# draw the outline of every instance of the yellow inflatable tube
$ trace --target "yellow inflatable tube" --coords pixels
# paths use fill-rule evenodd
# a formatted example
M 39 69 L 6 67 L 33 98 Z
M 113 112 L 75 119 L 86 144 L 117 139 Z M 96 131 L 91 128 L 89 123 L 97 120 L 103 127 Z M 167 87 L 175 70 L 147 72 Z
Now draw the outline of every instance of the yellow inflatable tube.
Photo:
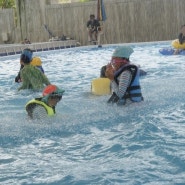
M 176 49 L 185 49 L 185 43 L 181 44 L 180 44 L 178 39 L 177 39 L 173 41 L 172 42 L 172 46 Z
M 109 79 L 107 78 L 95 78 L 97 79 L 93 79 L 91 83 L 91 90 L 92 94 L 97 95 L 107 95 L 111 93 L 111 83 Z

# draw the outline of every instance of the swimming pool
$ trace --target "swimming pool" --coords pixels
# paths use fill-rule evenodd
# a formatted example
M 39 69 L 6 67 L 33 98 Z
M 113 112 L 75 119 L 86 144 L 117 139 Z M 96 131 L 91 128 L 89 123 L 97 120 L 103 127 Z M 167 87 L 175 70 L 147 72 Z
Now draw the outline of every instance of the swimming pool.
M 14 83 L 14 79 L 19 69 L 19 55 L 4 57 L 0 57 L 0 100 L 1 104 L 0 111 L 0 182 L 3 184 L 51 184 L 68 185 L 66 184 L 81 185 L 114 185 L 118 184 L 137 185 L 157 185 L 184 184 L 185 180 L 184 172 L 185 168 L 185 90 L 184 83 L 185 79 L 184 74 L 185 64 L 183 56 L 164 56 L 158 53 L 160 48 L 169 46 L 169 42 L 165 43 L 151 43 L 131 44 L 135 51 L 129 59 L 136 64 L 140 65 L 148 74 L 142 77 L 140 81 L 145 102 L 130 105 L 126 107 L 109 106 L 105 103 L 110 96 L 95 96 L 90 93 L 91 79 L 99 77 L 101 67 L 109 62 L 113 51 L 117 45 L 102 46 L 102 48 L 90 47 L 77 48 L 37 53 L 33 54 L 41 57 L 46 74 L 51 82 L 65 89 L 65 93 L 62 100 L 56 108 L 57 114 L 52 124 L 44 124 L 34 123 L 27 120 L 24 108 L 26 102 L 34 97 L 41 96 L 39 92 L 34 93 L 26 90 L 17 93 L 19 85 Z

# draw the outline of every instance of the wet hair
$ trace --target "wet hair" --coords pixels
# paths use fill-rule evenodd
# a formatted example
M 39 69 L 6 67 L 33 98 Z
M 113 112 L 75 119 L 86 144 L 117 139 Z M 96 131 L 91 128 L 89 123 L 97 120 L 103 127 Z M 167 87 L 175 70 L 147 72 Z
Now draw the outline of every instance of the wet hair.
M 100 73 L 100 77 L 102 78 L 106 78 L 105 71 L 106 73 L 106 65 L 104 66 L 102 66 Z
M 24 54 L 23 55 L 22 53 L 20 59 L 24 62 L 22 63 L 29 64 L 31 62 L 29 57 Z
M 95 16 L 96 15 L 92 14 L 91 13 L 90 18 L 95 18 Z

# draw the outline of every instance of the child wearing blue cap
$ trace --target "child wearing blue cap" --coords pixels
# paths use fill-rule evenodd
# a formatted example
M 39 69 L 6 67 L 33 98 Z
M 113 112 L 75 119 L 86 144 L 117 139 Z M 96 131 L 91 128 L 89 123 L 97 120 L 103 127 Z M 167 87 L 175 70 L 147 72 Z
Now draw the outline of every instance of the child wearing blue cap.
M 42 62 L 40 58 L 38 57 L 32 57 L 32 50 L 28 49 L 30 48 L 25 48 L 27 49 L 24 49 L 20 57 L 20 69 L 17 76 L 15 78 L 15 82 L 19 83 L 22 82 L 21 76 L 20 75 L 20 71 L 23 69 L 24 65 L 22 60 L 23 56 L 24 55 L 28 55 L 28 56 L 31 60 L 30 64 L 37 67 L 40 71 L 44 73 L 44 70 L 42 66 Z
M 22 68 L 20 72 L 20 76 L 22 80 L 22 85 L 17 89 L 19 90 L 26 89 L 41 90 L 43 89 L 45 85 L 49 85 L 50 83 L 50 82 L 44 73 L 42 72 L 36 67 L 30 64 L 32 59 L 32 54 L 33 52 L 29 49 L 25 49 L 21 55 L 21 60 L 23 64 L 24 67 Z
M 128 99 L 132 102 L 139 102 L 143 100 L 141 89 L 139 81 L 139 70 L 137 66 L 133 64 L 131 64 L 129 60 L 130 56 L 134 51 L 131 47 L 127 46 L 121 46 L 117 48 L 116 48 L 112 56 L 111 62 L 106 66 L 106 70 L 105 74 L 112 82 L 112 89 L 113 93 L 109 100 L 108 99 L 108 103 L 117 103 L 117 105 L 125 105 Z

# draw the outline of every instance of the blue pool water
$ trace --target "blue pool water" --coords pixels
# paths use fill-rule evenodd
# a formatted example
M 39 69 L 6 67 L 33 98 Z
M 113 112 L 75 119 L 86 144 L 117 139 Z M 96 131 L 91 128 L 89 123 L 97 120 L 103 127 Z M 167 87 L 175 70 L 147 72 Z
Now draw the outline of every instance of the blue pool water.
M 140 65 L 143 70 L 147 71 L 148 75 L 141 78 L 142 91 L 145 101 L 137 104 L 132 104 L 126 107 L 109 106 L 105 103 L 110 96 L 95 96 L 90 93 L 91 80 L 99 76 L 101 66 L 105 65 L 110 61 L 111 55 L 116 46 L 114 45 L 103 46 L 102 48 L 91 47 L 77 48 L 37 53 L 35 55 L 40 56 L 43 62 L 43 66 L 46 74 L 51 82 L 66 90 L 63 100 L 59 103 L 56 109 L 57 113 L 51 124 L 39 124 L 39 122 L 32 122 L 27 120 L 26 113 L 24 109 L 25 103 L 29 100 L 35 97 L 40 96 L 40 92 L 33 92 L 26 90 L 19 92 L 16 91 L 20 84 L 13 83 L 19 69 L 19 56 L 0 57 L 0 100 L 1 104 L 0 109 L 0 184 L 7 185 L 13 184 L 30 185 L 111 185 L 120 185 L 124 184 L 129 185 L 185 185 L 185 88 L 184 84 L 185 78 L 184 74 L 185 64 L 184 56 L 164 56 L 159 53 L 159 49 L 163 47 L 168 47 L 170 43 L 142 43 L 140 44 L 131 44 L 135 51 L 130 59 L 133 63 Z

